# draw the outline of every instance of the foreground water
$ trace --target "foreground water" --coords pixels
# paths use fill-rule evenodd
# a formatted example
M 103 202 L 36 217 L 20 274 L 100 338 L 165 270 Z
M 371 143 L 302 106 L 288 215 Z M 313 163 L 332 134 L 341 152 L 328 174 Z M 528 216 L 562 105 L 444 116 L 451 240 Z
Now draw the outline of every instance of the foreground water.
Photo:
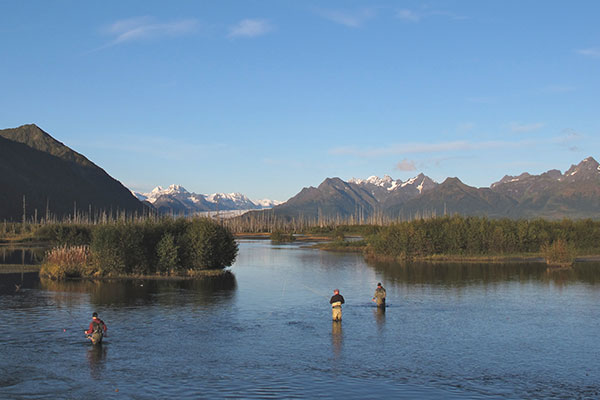
M 276 247 L 265 241 L 243 241 L 231 275 L 199 281 L 169 282 L 150 281 L 41 283 L 33 273 L 0 275 L 0 398 L 82 398 L 94 395 L 109 398 L 372 398 L 600 398 L 600 264 L 581 264 L 573 271 L 547 271 L 542 265 L 416 265 L 405 267 L 388 264 L 367 265 L 360 255 L 322 252 L 293 245 Z M 98 311 L 110 329 L 102 347 L 90 347 L 83 335 L 93 311 Z M 342 324 L 331 323 L 328 299 L 336 286 L 346 298 Z M 370 300 L 377 282 L 382 281 L 388 292 L 388 309 L 379 313 Z

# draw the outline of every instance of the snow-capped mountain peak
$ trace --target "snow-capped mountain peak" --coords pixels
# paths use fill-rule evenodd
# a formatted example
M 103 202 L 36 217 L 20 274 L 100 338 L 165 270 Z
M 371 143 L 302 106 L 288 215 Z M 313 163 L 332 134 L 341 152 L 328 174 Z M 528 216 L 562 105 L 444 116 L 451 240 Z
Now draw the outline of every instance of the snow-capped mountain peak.
M 240 193 L 214 193 L 206 196 L 206 200 L 213 203 L 217 203 L 220 200 L 227 200 L 235 202 L 247 202 L 252 201 L 248 197 Z
M 388 192 L 399 190 L 409 187 L 413 187 L 417 189 L 420 194 L 423 190 L 427 190 L 435 186 L 437 183 L 422 173 L 417 176 L 410 179 L 405 182 L 399 179 L 395 180 L 388 175 L 386 175 L 382 178 L 375 176 L 371 176 L 366 179 L 361 179 L 353 178 L 348 182 L 360 185 L 373 185 L 382 188 L 387 189 Z
M 600 173 L 600 164 L 592 157 L 588 157 L 582 161 L 577 165 L 573 165 L 565 172 L 564 177 L 567 178 L 575 177 L 575 175 L 582 175 L 583 177 L 577 179 L 583 179 L 596 176 Z
M 395 181 L 388 175 L 386 174 L 382 179 L 377 176 L 371 176 L 366 179 L 353 178 L 349 180 L 350 183 L 359 184 L 357 185 L 369 184 L 374 185 L 379 187 L 388 188 L 394 185 Z
M 401 187 L 404 187 L 409 185 L 413 185 L 416 181 L 418 178 L 419 177 L 414 177 L 407 180 L 407 181 L 401 184 Z
M 178 208 L 183 208 L 186 214 L 198 212 L 211 211 L 244 210 L 249 210 L 269 208 L 282 203 L 274 200 L 265 199 L 255 202 L 243 194 L 238 192 L 230 193 L 213 193 L 208 195 L 192 193 L 186 190 L 183 186 L 174 184 L 165 189 L 161 186 L 157 186 L 150 193 L 144 193 L 132 192 L 139 200 L 148 202 L 154 205 L 160 210 L 168 208 L 173 210 L 174 204 L 178 204 Z
M 256 200 L 253 202 L 264 208 L 271 208 L 275 206 L 279 205 L 283 203 L 282 201 L 266 199 L 258 199 L 260 200 Z
M 164 191 L 165 193 L 165 194 L 184 193 L 189 193 L 187 190 L 180 185 L 172 184 L 174 185 L 170 185 L 169 188 Z
M 435 186 L 436 182 L 430 178 L 421 173 L 417 176 L 412 178 L 401 184 L 402 189 L 407 186 L 414 186 L 421 194 L 425 190 L 427 190 Z

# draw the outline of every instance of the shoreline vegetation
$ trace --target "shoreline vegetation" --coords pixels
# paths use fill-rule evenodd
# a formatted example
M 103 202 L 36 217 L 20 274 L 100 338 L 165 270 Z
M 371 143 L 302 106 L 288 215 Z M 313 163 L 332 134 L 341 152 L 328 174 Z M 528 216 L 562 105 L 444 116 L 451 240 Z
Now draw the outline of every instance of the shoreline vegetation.
M 222 270 L 233 263 L 238 251 L 236 239 L 270 239 L 273 244 L 305 243 L 322 250 L 362 253 L 368 260 L 391 261 L 400 263 L 415 262 L 545 262 L 550 267 L 571 267 L 575 261 L 600 261 L 600 222 L 588 219 L 552 221 L 541 219 L 526 220 L 494 219 L 483 217 L 465 217 L 457 215 L 380 224 L 361 224 L 323 223 L 299 229 L 295 223 L 285 224 L 280 221 L 262 229 L 234 230 L 226 220 L 214 220 L 206 218 L 175 218 L 171 217 L 110 221 L 98 224 L 68 222 L 44 224 L 0 223 L 0 245 L 44 243 L 54 246 L 45 259 L 41 275 L 59 279 L 67 277 L 192 277 L 205 274 L 207 270 Z
M 165 277 L 199 277 L 220 272 L 226 267 L 232 265 L 237 255 L 238 247 L 234 237 L 230 231 L 216 222 L 205 218 L 183 219 L 172 219 L 167 218 L 157 221 L 148 220 L 144 222 L 124 221 L 99 225 L 66 225 L 58 224 L 42 226 L 36 233 L 39 238 L 43 238 L 56 245 L 47 252 L 40 270 L 40 277 L 54 279 L 82 278 Z
M 490 219 L 483 217 L 473 217 L 451 216 L 392 223 L 388 225 L 334 225 L 313 227 L 297 233 L 280 229 L 270 232 L 237 233 L 235 237 L 245 239 L 270 239 L 274 243 L 286 243 L 280 238 L 291 236 L 298 242 L 312 242 L 311 247 L 326 251 L 362 253 L 368 260 L 404 263 L 408 262 L 493 263 L 521 262 L 526 263 L 544 263 L 553 268 L 569 268 L 576 262 L 600 262 L 600 222 L 589 220 L 577 220 L 548 221 L 543 219 L 528 220 Z
M 374 233 L 364 236 L 364 240 L 352 241 L 335 240 L 329 243 L 317 244 L 315 247 L 325 250 L 362 252 L 367 259 L 379 261 L 390 261 L 403 263 L 416 261 L 433 262 L 544 262 L 550 267 L 564 268 L 572 266 L 575 261 L 598 261 L 600 252 L 600 222 L 589 220 L 577 220 L 548 221 L 541 219 L 531 220 L 489 219 L 482 217 L 470 217 L 452 216 L 395 223 L 387 226 L 378 227 Z

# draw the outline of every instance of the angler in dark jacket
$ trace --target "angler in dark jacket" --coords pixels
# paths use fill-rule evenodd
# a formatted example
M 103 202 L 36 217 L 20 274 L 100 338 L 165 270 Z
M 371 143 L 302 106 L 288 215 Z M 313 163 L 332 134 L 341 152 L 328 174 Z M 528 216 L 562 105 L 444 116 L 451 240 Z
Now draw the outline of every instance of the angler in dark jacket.
M 373 301 L 375 301 L 377 305 L 377 307 L 380 307 L 385 308 L 386 304 L 385 302 L 386 296 L 386 291 L 383 287 L 381 283 L 378 283 L 374 294 Z
M 343 296 L 339 294 L 339 290 L 335 288 L 334 293 L 330 300 L 330 303 L 332 307 L 332 319 L 335 321 L 341 321 L 342 317 L 342 307 L 341 307 L 345 302 Z
M 95 311 L 92 316 L 92 320 L 87 331 L 83 331 L 87 336 L 87 338 L 91 340 L 92 344 L 100 344 L 102 341 L 104 335 L 106 334 L 107 328 L 106 324 L 100 319 L 99 320 L 98 315 Z

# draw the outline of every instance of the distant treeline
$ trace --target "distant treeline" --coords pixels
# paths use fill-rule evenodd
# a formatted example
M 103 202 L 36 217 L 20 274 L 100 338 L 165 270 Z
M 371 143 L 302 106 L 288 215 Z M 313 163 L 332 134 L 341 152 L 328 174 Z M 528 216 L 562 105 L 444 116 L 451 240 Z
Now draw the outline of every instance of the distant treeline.
M 78 224 L 50 224 L 39 227 L 33 235 L 37 239 L 54 243 L 56 247 L 48 253 L 41 272 L 43 276 L 58 278 L 84 276 L 164 275 L 192 275 L 197 271 L 209 269 L 221 269 L 232 264 L 237 256 L 238 246 L 230 230 L 207 218 L 179 219 L 166 218 L 161 220 L 147 220 L 143 222 L 117 222 L 98 225 Z
M 302 215 L 294 217 L 276 214 L 275 209 L 269 210 L 251 211 L 238 217 L 233 218 L 223 219 L 223 224 L 227 226 L 235 233 L 248 233 L 271 232 L 279 231 L 284 232 L 305 232 L 316 228 L 325 230 L 341 226 L 383 226 L 406 220 L 405 219 L 390 217 L 379 211 L 370 213 L 367 217 L 362 209 L 358 209 L 356 215 L 342 216 L 331 216 L 323 215 L 319 209 L 319 217 L 313 217 Z M 432 216 L 419 213 L 414 215 L 411 219 L 419 219 Z
M 367 254 L 386 258 L 403 259 L 424 258 L 437 255 L 454 255 L 477 256 L 537 253 L 544 251 L 544 247 L 559 241 L 568 245 L 580 252 L 589 252 L 600 248 L 600 222 L 589 220 L 576 220 L 548 221 L 543 219 L 529 220 L 489 219 L 482 217 L 471 217 L 451 216 L 402 222 L 382 227 L 374 234 L 367 237 Z

